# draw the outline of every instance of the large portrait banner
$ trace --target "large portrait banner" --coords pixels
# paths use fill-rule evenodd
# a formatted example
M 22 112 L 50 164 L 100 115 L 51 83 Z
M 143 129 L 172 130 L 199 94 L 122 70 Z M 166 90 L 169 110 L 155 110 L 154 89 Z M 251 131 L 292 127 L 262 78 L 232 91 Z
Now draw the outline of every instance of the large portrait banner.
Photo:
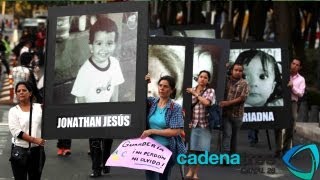
M 190 109 L 191 105 L 191 99 L 186 97 L 190 96 L 186 93 L 185 89 L 191 85 L 192 74 L 189 72 L 192 72 L 192 56 L 193 42 L 191 38 L 171 37 L 149 37 L 148 56 L 148 71 L 151 76 L 151 83 L 148 83 L 148 87 L 147 96 L 158 97 L 158 81 L 162 76 L 169 75 L 175 78 L 176 82 L 176 90 L 175 97 L 172 97 L 176 103 L 180 104 L 184 109 Z M 190 112 L 186 111 L 186 120 L 190 116 Z
M 193 60 L 192 83 L 192 87 L 196 87 L 197 83 L 197 79 L 200 71 L 205 70 L 209 72 L 211 76 L 209 83 L 209 87 L 215 90 L 216 99 L 219 103 L 224 97 L 225 80 L 226 76 L 226 64 L 228 61 L 230 46 L 230 40 L 216 39 L 194 38 L 193 43 Z
M 125 2 L 62 7 L 51 7 L 48 11 L 48 21 L 49 25 L 47 49 L 47 56 L 45 76 L 45 98 L 43 118 L 43 135 L 46 139 L 65 138 L 89 138 L 93 137 L 116 138 L 126 138 L 138 136 L 145 127 L 145 96 L 146 88 L 143 80 L 147 70 L 147 39 L 148 35 L 147 2 Z
M 198 76 L 201 71 L 205 70 L 209 72 L 211 77 L 210 76 L 208 87 L 214 89 L 215 93 L 216 102 L 220 102 L 224 98 L 224 94 L 226 74 L 226 63 L 228 62 L 230 46 L 230 41 L 228 40 L 219 39 L 197 38 L 193 38 L 193 46 L 192 53 L 193 53 L 191 62 L 187 62 L 192 64 L 192 71 L 188 72 L 188 74 L 192 74 L 192 83 L 187 87 L 196 87 L 198 84 Z M 191 96 L 192 95 L 188 94 L 188 99 L 191 103 L 187 110 L 188 114 L 192 114 L 192 110 L 191 106 L 192 102 Z M 186 139 L 189 140 L 191 132 L 190 133 L 191 128 L 185 128 L 186 134 L 187 135 Z M 190 121 L 185 121 L 185 127 L 189 126 Z M 187 120 L 191 120 L 192 115 L 191 117 Z
M 243 127 L 248 128 L 263 129 L 284 128 L 289 127 L 291 114 L 290 105 L 289 91 L 287 85 L 289 77 L 288 60 L 288 55 L 286 50 L 278 44 L 268 43 L 250 43 L 242 44 L 233 42 L 230 51 L 229 66 L 235 63 L 243 64 L 244 72 L 243 78 L 248 82 L 250 89 L 249 94 L 245 102 L 245 111 L 243 119 Z
M 217 102 L 223 99 L 224 91 L 224 84 L 226 76 L 226 64 L 229 57 L 229 52 L 230 44 L 228 40 L 221 40 L 198 38 L 174 37 L 152 37 L 149 39 L 148 62 L 148 71 L 151 76 L 151 83 L 148 84 L 148 96 L 158 96 L 157 84 L 160 77 L 166 75 L 173 76 L 176 80 L 176 91 L 174 99 L 176 103 L 182 105 L 185 112 L 185 127 L 188 127 L 191 117 L 191 106 L 192 102 L 191 95 L 186 92 L 186 88 L 197 86 L 197 78 L 200 71 L 205 70 L 209 71 L 211 74 L 210 84 L 209 86 L 215 89 Z M 189 140 L 189 128 L 185 128 L 186 134 L 187 135 L 186 139 Z

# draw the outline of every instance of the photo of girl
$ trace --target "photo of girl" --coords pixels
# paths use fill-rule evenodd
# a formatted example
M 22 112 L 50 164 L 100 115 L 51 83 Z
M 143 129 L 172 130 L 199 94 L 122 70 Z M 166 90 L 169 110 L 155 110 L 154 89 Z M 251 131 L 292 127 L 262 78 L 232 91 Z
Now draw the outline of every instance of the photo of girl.
M 219 46 L 208 44 L 195 44 L 194 46 L 193 59 L 193 74 L 192 87 L 195 87 L 198 83 L 197 79 L 198 77 L 199 72 L 205 70 L 209 72 L 212 76 L 212 77 L 209 82 L 208 82 L 211 87 L 216 87 L 217 75 L 218 74 L 217 69 L 218 62 L 220 58 L 220 54 L 221 48 L 219 48 Z
M 168 75 L 172 76 L 176 81 L 176 92 L 174 100 L 178 104 L 182 105 L 183 95 L 182 91 L 184 71 L 185 59 L 185 46 L 167 45 L 149 45 L 148 66 L 148 72 L 150 73 L 150 77 L 151 83 L 148 84 L 148 97 L 154 96 L 158 96 L 158 87 L 157 80 L 163 76 Z
M 234 63 L 238 63 L 243 65 L 244 69 L 244 77 L 248 82 L 250 86 L 250 93 L 245 103 L 245 107 L 264 107 L 279 106 L 283 106 L 283 98 L 281 80 L 282 82 L 282 77 L 280 69 L 281 65 L 281 56 L 274 57 L 273 55 L 279 55 L 280 49 L 268 50 L 271 54 L 267 53 L 266 50 L 262 50 L 250 49 L 251 50 L 246 50 L 240 53 L 239 54 L 234 62 Z M 233 48 L 231 54 L 240 50 L 235 50 Z

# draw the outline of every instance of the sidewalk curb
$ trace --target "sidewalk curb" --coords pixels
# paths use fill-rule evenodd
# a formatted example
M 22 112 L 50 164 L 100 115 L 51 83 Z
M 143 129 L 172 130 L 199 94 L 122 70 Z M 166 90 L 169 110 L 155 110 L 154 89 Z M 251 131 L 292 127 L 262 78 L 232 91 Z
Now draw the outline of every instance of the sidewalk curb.
M 313 123 L 297 122 L 295 127 L 297 135 L 298 135 L 304 138 L 317 143 L 320 143 L 320 130 L 319 123 Z

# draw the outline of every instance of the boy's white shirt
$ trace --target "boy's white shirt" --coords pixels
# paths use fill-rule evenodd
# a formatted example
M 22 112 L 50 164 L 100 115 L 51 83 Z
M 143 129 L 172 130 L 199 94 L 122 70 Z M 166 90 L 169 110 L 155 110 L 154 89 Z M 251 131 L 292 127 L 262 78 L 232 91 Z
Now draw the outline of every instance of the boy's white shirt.
M 110 68 L 106 71 L 101 71 L 97 69 L 87 60 L 81 67 L 78 73 L 71 92 L 74 96 L 79 97 L 85 97 L 86 103 L 97 102 L 109 102 L 114 91 L 114 87 L 119 85 L 123 83 L 124 81 L 123 75 L 121 69 L 119 62 L 116 58 L 110 56 Z M 77 104 L 77 99 L 76 102 Z

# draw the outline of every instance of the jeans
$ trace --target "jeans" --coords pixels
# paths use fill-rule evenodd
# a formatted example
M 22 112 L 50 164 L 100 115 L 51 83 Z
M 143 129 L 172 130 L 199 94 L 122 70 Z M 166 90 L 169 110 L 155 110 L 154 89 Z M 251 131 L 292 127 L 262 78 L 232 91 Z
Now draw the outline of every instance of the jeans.
M 173 165 L 174 167 L 174 162 L 175 162 L 173 158 L 171 157 L 168 162 L 166 167 L 163 173 L 163 174 L 156 172 L 147 170 L 145 171 L 146 179 L 147 180 L 169 180 L 169 179 L 171 172 Z
M 258 143 L 258 134 L 259 130 L 253 129 L 249 129 L 248 133 L 248 137 L 249 143 L 254 144 Z
M 46 158 L 45 155 L 44 148 L 42 147 L 34 147 L 32 148 L 31 149 L 31 153 L 28 158 L 27 164 L 24 166 L 23 166 L 16 162 L 12 160 L 9 161 L 11 161 L 11 165 L 14 177 L 15 180 L 28 180 L 26 179 L 33 180 L 40 180 L 41 178 L 42 170 L 44 166 Z
M 58 139 L 57 146 L 59 148 L 70 149 L 71 148 L 71 144 L 72 140 L 70 139 Z
M 223 117 L 223 126 L 224 124 L 223 133 L 223 141 L 222 139 L 223 147 L 223 151 L 229 153 L 236 153 L 237 151 L 237 143 L 238 133 L 241 127 L 242 123 L 242 117 L 235 118 L 229 117 Z
M 192 128 L 191 132 L 190 143 L 190 150 L 197 151 L 210 151 L 211 141 L 211 132 L 208 128 L 194 127 L 196 128 Z
M 105 166 L 105 164 L 110 155 L 111 147 L 112 147 L 113 139 L 92 138 L 91 138 L 89 140 L 90 148 L 92 163 L 92 170 L 97 171 L 101 171 L 103 166 L 104 168 Z

